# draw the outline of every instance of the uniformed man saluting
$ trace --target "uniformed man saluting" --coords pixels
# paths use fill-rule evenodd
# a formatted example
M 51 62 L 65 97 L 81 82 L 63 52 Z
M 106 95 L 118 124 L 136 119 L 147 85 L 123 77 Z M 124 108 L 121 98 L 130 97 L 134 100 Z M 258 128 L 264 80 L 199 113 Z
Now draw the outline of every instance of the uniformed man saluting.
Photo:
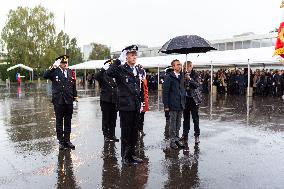
M 110 141 L 119 142 L 115 135 L 115 131 L 117 115 L 117 85 L 114 78 L 108 76 L 105 71 L 109 68 L 109 66 L 112 62 L 112 60 L 109 60 L 105 62 L 103 67 L 101 68 L 99 72 L 95 74 L 94 78 L 99 82 L 100 90 L 100 103 L 102 114 L 102 129 L 105 141 L 107 142 Z
M 72 76 L 72 71 L 67 68 L 68 62 L 68 55 L 64 55 L 56 58 L 55 63 L 51 66 L 49 70 L 46 70 L 44 74 L 44 78 L 52 80 L 52 104 L 53 102 L 56 118 L 56 126 L 57 138 L 59 142 L 59 149 L 61 150 L 67 148 L 75 149 L 75 147 L 70 141 L 71 126 L 71 122 L 73 111 L 73 103 L 77 98 L 77 93 L 76 89 L 75 80 Z M 63 121 L 64 123 L 64 129 L 63 126 Z
M 140 81 L 137 68 L 135 68 L 136 61 L 138 48 L 136 45 L 131 45 L 133 46 L 126 47 L 122 52 L 119 58 L 115 60 L 113 64 L 110 66 L 106 72 L 109 76 L 115 78 L 117 83 L 118 89 L 118 106 L 120 118 L 121 134 L 121 152 L 123 163 L 127 165 L 139 163 L 144 161 L 135 155 L 135 146 L 137 142 L 138 137 L 139 119 L 139 115 L 141 107 L 141 103 L 143 102 L 143 88 L 144 87 L 140 88 Z M 124 63 L 126 58 L 126 63 Z

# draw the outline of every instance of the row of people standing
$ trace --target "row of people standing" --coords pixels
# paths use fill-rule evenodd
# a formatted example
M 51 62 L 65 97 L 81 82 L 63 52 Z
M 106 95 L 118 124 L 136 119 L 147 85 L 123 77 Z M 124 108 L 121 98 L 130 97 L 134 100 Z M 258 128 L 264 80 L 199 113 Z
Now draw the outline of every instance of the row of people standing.
M 251 70 L 250 81 L 250 85 L 253 89 L 253 95 L 260 96 L 278 96 L 278 97 L 283 95 L 284 87 L 284 76 L 282 70 L 270 70 L 272 71 L 265 70 L 259 71 L 261 70 L 257 70 L 253 72 Z M 248 85 L 248 74 L 247 70 L 219 70 L 213 74 L 213 83 L 217 88 L 217 94 L 245 95 Z M 210 75 L 210 71 L 200 71 L 199 73 L 201 77 L 202 85 L 202 91 L 207 94 L 209 94 L 210 82 L 211 82 Z

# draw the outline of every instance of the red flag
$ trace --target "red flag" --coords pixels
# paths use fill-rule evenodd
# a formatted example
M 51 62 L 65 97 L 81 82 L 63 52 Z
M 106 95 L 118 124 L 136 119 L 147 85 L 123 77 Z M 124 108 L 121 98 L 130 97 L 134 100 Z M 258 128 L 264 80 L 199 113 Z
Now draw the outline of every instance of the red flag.
M 282 56 L 280 57 L 284 58 L 284 22 L 282 18 L 282 21 L 278 30 L 278 35 L 275 47 L 274 57 L 276 55 Z M 284 6 L 284 0 L 282 0 L 282 2 L 280 8 L 283 8 Z
M 284 23 L 283 21 L 280 25 L 278 32 L 278 35 L 275 48 L 275 52 L 274 55 L 278 55 L 282 57 L 283 59 L 284 57 Z

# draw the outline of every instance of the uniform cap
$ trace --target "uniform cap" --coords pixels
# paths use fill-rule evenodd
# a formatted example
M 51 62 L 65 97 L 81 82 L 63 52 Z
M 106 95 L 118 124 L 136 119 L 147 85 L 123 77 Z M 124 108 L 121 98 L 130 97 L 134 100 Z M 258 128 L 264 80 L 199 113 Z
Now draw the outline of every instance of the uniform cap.
M 138 50 L 138 46 L 136 45 L 133 45 L 129 46 L 123 49 L 122 51 L 126 50 L 128 52 L 126 53 L 133 52 L 137 52 Z
M 54 60 L 60 60 L 58 59 L 62 60 L 59 62 L 64 63 L 68 63 L 69 56 L 67 55 L 62 55 L 58 57 Z

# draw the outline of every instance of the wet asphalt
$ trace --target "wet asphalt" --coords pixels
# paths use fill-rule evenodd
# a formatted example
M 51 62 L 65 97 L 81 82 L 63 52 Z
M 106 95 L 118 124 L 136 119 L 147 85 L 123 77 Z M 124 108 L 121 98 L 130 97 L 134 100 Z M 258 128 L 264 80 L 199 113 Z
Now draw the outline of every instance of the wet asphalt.
M 161 93 L 150 91 L 150 111 L 145 114 L 145 137 L 140 137 L 137 146 L 137 154 L 145 160 L 143 164 L 128 167 L 122 166 L 120 154 L 120 143 L 104 142 L 101 127 L 101 114 L 98 95 L 98 91 L 79 91 L 80 98 L 78 105 L 73 114 L 71 140 L 76 146 L 76 150 L 69 150 L 59 151 L 56 139 L 54 110 L 50 100 L 50 85 L 43 84 L 39 85 L 13 86 L 9 89 L 0 86 L 0 188 L 38 189 L 51 188 L 123 188 L 132 189 L 149 188 L 153 189 L 166 188 L 239 188 L 243 189 L 260 188 L 284 188 L 284 103 L 281 98 L 269 97 L 259 97 L 247 98 L 243 96 L 203 96 L 203 102 L 200 107 L 200 125 L 201 133 L 199 146 L 194 144 L 193 130 L 190 131 L 189 145 L 184 149 L 178 150 L 171 150 L 167 139 L 167 129 L 163 109 Z M 117 137 L 121 136 L 118 118 L 116 130 Z

